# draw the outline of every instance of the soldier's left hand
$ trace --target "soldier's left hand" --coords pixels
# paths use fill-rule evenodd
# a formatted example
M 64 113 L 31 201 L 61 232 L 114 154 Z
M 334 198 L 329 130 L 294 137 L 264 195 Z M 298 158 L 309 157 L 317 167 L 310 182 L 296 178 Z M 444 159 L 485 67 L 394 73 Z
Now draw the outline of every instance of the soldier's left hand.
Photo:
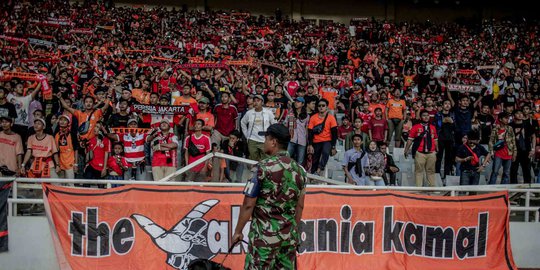
M 235 233 L 232 238 L 232 242 L 231 240 L 232 245 L 234 245 L 238 242 L 243 240 L 244 237 L 242 233 Z

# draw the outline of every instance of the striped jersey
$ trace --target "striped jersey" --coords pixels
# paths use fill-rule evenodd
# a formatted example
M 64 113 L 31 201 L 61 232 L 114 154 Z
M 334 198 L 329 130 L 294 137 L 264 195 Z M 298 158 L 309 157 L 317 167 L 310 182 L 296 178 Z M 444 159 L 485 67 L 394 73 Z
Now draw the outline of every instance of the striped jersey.
M 144 150 L 147 134 L 137 134 L 133 136 L 129 133 L 122 134 L 117 135 L 122 143 L 123 142 L 126 161 L 129 163 L 135 163 L 144 160 L 145 156 Z

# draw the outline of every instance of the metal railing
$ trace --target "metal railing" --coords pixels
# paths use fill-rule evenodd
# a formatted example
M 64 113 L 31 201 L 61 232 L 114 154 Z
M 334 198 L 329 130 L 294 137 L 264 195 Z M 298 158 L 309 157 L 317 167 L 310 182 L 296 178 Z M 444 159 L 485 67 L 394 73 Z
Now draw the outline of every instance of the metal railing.
M 357 186 L 311 174 L 307 175 L 311 183 L 321 183 L 319 184 L 308 184 L 308 188 L 342 189 L 357 190 L 390 190 L 442 196 L 458 196 L 467 194 L 472 192 L 477 193 L 487 193 L 508 190 L 511 200 L 520 204 L 516 205 L 510 205 L 510 210 L 512 214 L 520 213 L 524 214 L 523 222 L 531 222 L 530 213 L 534 214 L 533 222 L 540 223 L 540 206 L 531 206 L 531 201 L 538 201 L 540 205 L 540 184 L 500 185 L 466 186 L 428 187 L 396 186 Z M 203 182 L 181 182 L 171 181 L 182 174 L 214 157 L 226 159 L 243 163 L 250 165 L 256 165 L 256 161 L 220 153 L 211 153 L 188 165 L 182 168 L 170 175 L 159 181 L 106 180 L 72 179 L 58 179 L 10 178 L 0 177 L 0 181 L 13 181 L 12 198 L 8 198 L 9 210 L 9 216 L 18 214 L 17 208 L 18 204 L 43 204 L 43 199 L 35 198 L 19 198 L 19 189 L 42 190 L 40 183 L 48 183 L 64 185 L 83 184 L 100 185 L 104 185 L 108 188 L 112 188 L 112 185 L 149 185 L 172 186 L 199 186 L 222 187 L 243 187 L 245 183 Z

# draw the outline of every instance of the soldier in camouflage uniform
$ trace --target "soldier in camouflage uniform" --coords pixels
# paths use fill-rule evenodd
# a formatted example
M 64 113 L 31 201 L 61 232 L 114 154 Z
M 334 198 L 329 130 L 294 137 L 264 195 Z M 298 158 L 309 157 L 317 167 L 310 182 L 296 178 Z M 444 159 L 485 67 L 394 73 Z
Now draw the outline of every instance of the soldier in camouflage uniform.
M 288 129 L 283 124 L 273 124 L 266 130 L 265 137 L 264 150 L 269 157 L 262 160 L 254 169 L 254 176 L 246 185 L 244 192 L 245 196 L 238 223 L 232 240 L 232 244 L 243 239 L 242 230 L 247 222 L 252 218 L 249 236 L 249 250 L 246 256 L 245 269 L 296 269 L 296 249 L 299 244 L 299 234 L 298 225 L 301 219 L 304 201 L 306 180 L 306 172 L 301 166 L 288 156 L 287 148 L 290 138 Z

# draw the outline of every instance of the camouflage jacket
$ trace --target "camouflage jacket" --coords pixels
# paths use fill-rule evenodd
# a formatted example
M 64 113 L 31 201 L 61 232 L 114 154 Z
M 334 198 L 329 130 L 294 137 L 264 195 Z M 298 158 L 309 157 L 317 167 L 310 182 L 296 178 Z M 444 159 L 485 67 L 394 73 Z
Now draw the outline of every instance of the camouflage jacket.
M 256 190 L 250 197 L 257 197 L 256 204 L 253 212 L 251 226 L 249 235 L 250 241 L 255 246 L 262 246 L 272 248 L 277 248 L 285 246 L 298 245 L 299 239 L 299 235 L 295 218 L 298 199 L 304 193 L 307 179 L 305 170 L 292 159 L 288 155 L 287 151 L 282 151 L 261 161 L 260 162 L 253 177 L 246 187 L 246 192 L 250 186 Z M 247 191 L 246 196 L 250 196 Z
M 515 157 L 517 155 L 516 140 L 515 134 L 513 128 L 508 125 L 505 127 L 506 131 L 504 135 L 504 139 L 508 148 L 508 152 L 510 156 L 511 155 Z M 494 151 L 493 147 L 498 140 L 498 130 L 502 127 L 498 126 L 493 128 L 490 136 L 489 147 L 489 151 L 493 152 Z

